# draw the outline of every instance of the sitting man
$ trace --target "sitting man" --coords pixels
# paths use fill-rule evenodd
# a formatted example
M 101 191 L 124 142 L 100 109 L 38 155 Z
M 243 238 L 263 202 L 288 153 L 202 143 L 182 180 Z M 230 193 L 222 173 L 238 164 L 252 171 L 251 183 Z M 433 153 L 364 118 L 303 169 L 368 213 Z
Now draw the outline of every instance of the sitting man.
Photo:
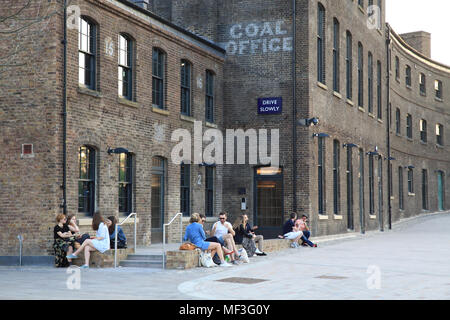
M 227 212 L 220 212 L 219 216 L 219 220 L 213 226 L 210 235 L 217 238 L 220 244 L 224 247 L 228 248 L 231 252 L 225 255 L 231 255 L 231 261 L 238 261 L 239 259 L 238 250 L 235 243 L 234 238 L 235 232 L 232 227 L 231 223 L 227 222 Z
M 317 244 L 315 244 L 309 240 L 309 238 L 311 234 L 309 230 L 309 228 L 307 224 L 308 219 L 307 215 L 302 215 L 302 218 L 298 219 L 296 222 L 296 226 L 301 232 L 302 230 L 302 236 L 301 238 L 303 241 L 302 245 L 305 246 L 309 245 L 311 247 L 317 247 Z
M 303 232 L 295 225 L 296 217 L 297 219 L 297 214 L 295 213 L 291 213 L 290 215 L 290 219 L 286 221 L 286 222 L 283 227 L 283 236 L 278 236 L 279 238 L 284 239 L 288 239 L 292 241 L 291 246 L 293 248 L 298 248 L 299 246 L 299 241 L 302 237 L 303 236 Z

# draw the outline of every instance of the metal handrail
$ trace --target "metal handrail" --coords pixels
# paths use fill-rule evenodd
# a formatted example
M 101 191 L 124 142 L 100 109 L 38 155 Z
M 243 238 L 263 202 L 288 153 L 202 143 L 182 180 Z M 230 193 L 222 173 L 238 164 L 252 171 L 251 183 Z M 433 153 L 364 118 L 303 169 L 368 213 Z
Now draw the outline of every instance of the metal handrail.
M 163 224 L 163 269 L 165 269 L 166 261 L 166 248 L 165 250 L 166 239 L 165 235 L 166 231 L 166 226 L 168 226 L 173 223 L 174 220 L 179 216 L 180 216 L 180 235 L 181 243 L 183 238 L 182 229 L 183 226 L 182 221 L 182 213 L 180 212 L 173 217 L 169 223 L 165 224 Z
M 136 253 L 137 235 L 137 229 L 136 225 L 137 213 L 130 213 L 122 222 L 115 225 L 115 240 L 114 267 L 115 269 L 117 266 L 117 250 L 118 230 L 118 226 L 123 225 L 130 217 L 134 216 L 134 253 Z
M 23 240 L 23 236 L 19 234 L 17 237 L 19 241 L 19 266 L 22 266 L 22 256 Z

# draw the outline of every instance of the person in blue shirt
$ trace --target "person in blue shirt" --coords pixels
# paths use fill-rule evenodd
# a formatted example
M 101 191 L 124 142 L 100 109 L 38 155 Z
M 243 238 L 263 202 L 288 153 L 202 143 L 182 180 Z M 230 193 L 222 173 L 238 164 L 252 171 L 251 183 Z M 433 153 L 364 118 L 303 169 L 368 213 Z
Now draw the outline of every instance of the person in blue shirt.
M 108 228 L 110 236 L 110 241 L 111 249 L 115 249 L 115 227 L 117 223 L 117 218 L 114 216 L 109 216 L 107 221 L 106 221 Z M 118 230 L 118 240 L 117 247 L 118 249 L 127 248 L 127 240 L 125 235 L 121 226 L 117 226 Z
M 205 241 L 206 237 L 205 233 L 203 229 L 203 225 L 198 222 L 202 219 L 198 213 L 192 213 L 190 220 L 190 224 L 186 227 L 186 231 L 183 240 L 185 241 L 189 241 L 202 250 L 210 251 L 213 258 L 216 252 L 220 259 L 220 267 L 227 267 L 232 265 L 228 263 L 224 259 L 222 248 L 220 243 L 212 242 Z

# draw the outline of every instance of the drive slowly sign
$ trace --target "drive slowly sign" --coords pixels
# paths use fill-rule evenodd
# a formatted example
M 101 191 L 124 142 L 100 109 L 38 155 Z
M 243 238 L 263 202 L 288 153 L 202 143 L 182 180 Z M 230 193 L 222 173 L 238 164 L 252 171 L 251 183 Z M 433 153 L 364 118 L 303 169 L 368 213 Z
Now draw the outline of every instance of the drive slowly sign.
M 277 97 L 273 98 L 259 98 L 258 101 L 258 114 L 281 114 L 282 112 L 282 98 L 280 97 Z

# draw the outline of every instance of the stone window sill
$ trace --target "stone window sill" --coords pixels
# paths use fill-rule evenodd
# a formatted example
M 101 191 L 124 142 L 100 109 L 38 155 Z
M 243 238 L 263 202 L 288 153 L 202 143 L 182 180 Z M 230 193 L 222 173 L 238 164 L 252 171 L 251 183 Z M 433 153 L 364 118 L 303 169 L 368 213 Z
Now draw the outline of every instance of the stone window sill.
M 415 193 L 412 193 L 408 192 L 408 196 L 413 197 L 415 197 Z
M 161 109 L 155 106 L 152 106 L 152 111 L 159 114 L 167 116 L 171 115 L 169 114 L 171 113 L 167 110 Z
M 358 109 L 360 111 L 364 113 L 365 113 L 365 109 L 363 107 L 359 106 Z
M 333 95 L 338 98 L 341 99 L 342 99 L 342 95 L 339 93 L 335 91 L 333 91 Z
M 180 118 L 181 120 L 193 123 L 197 120 L 194 117 L 185 115 L 184 114 L 180 114 Z
M 205 124 L 206 127 L 215 128 L 216 128 L 217 130 L 218 126 L 217 124 L 206 121 Z
M 81 94 L 85 94 L 96 98 L 102 98 L 103 96 L 101 92 L 84 87 L 79 85 L 77 89 L 77 92 Z
M 369 112 L 368 115 L 369 116 L 375 119 L 375 115 L 374 114 Z
M 341 215 L 334 215 L 334 220 L 343 220 L 343 216 Z
M 120 104 L 135 108 L 139 108 L 139 103 L 132 101 L 129 100 L 120 96 L 118 96 L 117 101 Z
M 443 102 L 443 99 L 441 98 L 435 97 L 435 101 L 442 102 Z
M 436 144 L 436 147 L 440 149 L 444 149 L 444 146 L 442 145 Z
M 369 218 L 371 219 L 375 219 L 378 217 L 375 215 L 369 215 Z
M 323 214 L 319 214 L 319 220 L 328 220 L 328 215 Z
M 354 105 L 353 101 L 352 101 L 348 99 L 346 101 L 347 104 L 353 107 L 354 107 Z
M 318 87 L 320 87 L 322 89 L 327 91 L 328 89 L 328 87 L 324 84 L 320 82 L 317 82 Z

